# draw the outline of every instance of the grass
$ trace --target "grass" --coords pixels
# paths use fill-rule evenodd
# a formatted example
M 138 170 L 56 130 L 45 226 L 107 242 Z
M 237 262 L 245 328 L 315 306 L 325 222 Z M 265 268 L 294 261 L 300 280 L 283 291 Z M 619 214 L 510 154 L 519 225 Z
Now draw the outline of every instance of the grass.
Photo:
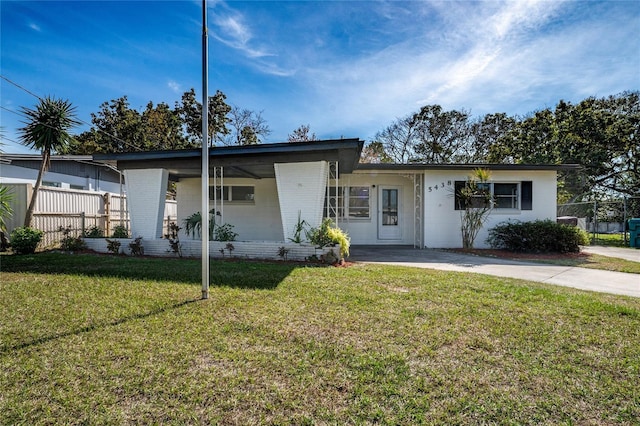
M 584 254 L 583 256 L 569 257 L 561 257 L 559 256 L 554 259 L 546 259 L 542 260 L 538 259 L 531 259 L 529 260 L 545 263 L 566 266 L 573 266 L 592 269 L 596 269 L 629 273 L 640 274 L 640 262 L 635 262 L 623 259 L 595 254 Z
M 636 424 L 640 414 L 640 299 L 592 293 L 511 279 L 390 266 L 357 264 L 348 268 L 315 268 L 285 263 L 211 262 L 211 299 L 200 301 L 199 262 L 185 259 L 156 259 L 46 253 L 29 256 L 1 256 L 0 303 L 3 311 L 0 326 L 0 424 L 130 424 L 514 424 Z
M 621 233 L 606 234 L 602 233 L 598 233 L 594 235 L 593 233 L 589 233 L 590 240 L 592 245 L 612 246 L 621 247 L 629 247 L 629 241 L 630 235 L 628 232 L 626 235 L 626 245 L 625 242 L 625 236 Z
M 586 268 L 629 273 L 640 274 L 640 262 L 636 262 L 624 259 L 584 252 L 578 253 L 556 254 L 516 253 L 505 250 L 487 249 L 460 249 L 452 251 L 487 257 L 497 257 L 522 261 Z

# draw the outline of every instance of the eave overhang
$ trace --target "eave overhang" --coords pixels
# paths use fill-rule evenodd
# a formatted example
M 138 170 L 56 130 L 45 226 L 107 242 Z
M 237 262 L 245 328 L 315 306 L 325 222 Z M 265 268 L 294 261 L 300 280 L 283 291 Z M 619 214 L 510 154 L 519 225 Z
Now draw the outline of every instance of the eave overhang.
M 540 170 L 541 171 L 554 171 L 577 170 L 583 167 L 577 164 L 497 164 L 475 163 L 441 164 L 419 163 L 402 164 L 392 163 L 364 163 L 357 166 L 358 171 L 380 171 L 411 172 L 420 172 L 432 170 L 474 170 L 479 168 L 493 170 L 532 171 Z
M 257 179 L 275 177 L 273 164 L 280 163 L 325 161 L 339 161 L 340 173 L 350 173 L 357 167 L 364 141 L 356 139 L 340 139 L 308 142 L 281 143 L 240 146 L 214 147 L 209 150 L 209 168 L 224 167 L 224 177 L 243 177 Z M 139 152 L 104 154 L 94 154 L 93 160 L 115 164 L 119 170 L 160 168 L 168 170 L 172 179 L 177 180 L 184 178 L 201 176 L 201 150 L 197 149 L 183 150 Z

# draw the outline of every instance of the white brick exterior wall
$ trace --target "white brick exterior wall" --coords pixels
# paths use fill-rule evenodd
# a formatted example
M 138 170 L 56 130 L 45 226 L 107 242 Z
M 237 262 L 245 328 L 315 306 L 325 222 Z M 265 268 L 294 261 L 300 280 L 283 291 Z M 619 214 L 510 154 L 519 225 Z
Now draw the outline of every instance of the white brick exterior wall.
M 322 249 L 318 249 L 312 245 L 277 242 L 258 242 L 252 241 L 248 242 L 236 241 L 230 242 L 234 248 L 231 252 L 227 248 L 228 242 L 211 241 L 209 244 L 210 258 L 238 258 L 255 259 L 284 260 L 278 253 L 281 246 L 288 250 L 287 260 L 303 261 L 308 259 L 312 256 L 319 258 L 332 250 L 339 255 L 340 247 L 326 247 Z M 141 242 L 145 256 L 165 256 L 178 257 L 171 250 L 167 239 L 155 239 L 149 240 L 143 239 Z M 201 241 L 186 240 L 188 241 L 181 241 L 183 257 L 197 258 L 201 257 Z M 84 240 L 88 248 L 99 253 L 109 253 L 106 240 L 101 238 L 86 238 Z M 110 239 L 121 241 L 120 253 L 130 255 L 131 253 L 129 245 L 134 239 Z M 219 250 L 224 249 L 224 254 Z
M 152 239 L 162 237 L 162 224 L 166 194 L 168 182 L 168 171 L 163 169 L 145 169 L 143 170 L 125 170 L 124 174 L 127 187 L 127 194 L 129 194 L 129 208 L 131 223 L 131 233 L 133 237 L 141 236 L 146 239 Z
M 297 224 L 299 211 L 301 219 L 306 221 L 310 227 L 318 227 L 322 221 L 322 217 L 328 172 L 328 163 L 324 161 L 318 162 L 290 163 L 283 164 L 279 163 L 274 164 L 278 193 L 283 232 L 286 241 L 293 237 L 295 225 Z

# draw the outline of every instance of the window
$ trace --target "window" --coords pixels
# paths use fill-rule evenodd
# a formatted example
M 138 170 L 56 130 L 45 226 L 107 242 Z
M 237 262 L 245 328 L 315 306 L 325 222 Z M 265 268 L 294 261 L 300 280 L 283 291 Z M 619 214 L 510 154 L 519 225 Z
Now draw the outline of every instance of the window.
M 532 181 L 523 181 L 518 183 L 513 182 L 509 183 L 478 183 L 478 190 L 487 191 L 492 195 L 495 209 L 509 209 L 532 210 Z M 465 208 L 460 197 L 460 192 L 466 185 L 466 181 L 455 181 L 455 210 L 461 210 Z M 472 207 L 481 207 L 485 204 L 486 197 L 480 194 L 472 200 Z
M 336 216 L 342 218 L 346 217 L 354 219 L 369 219 L 370 215 L 370 187 L 366 186 L 354 186 L 352 187 L 338 187 L 336 192 L 336 187 L 328 187 L 326 194 L 323 215 L 327 218 L 327 206 L 329 206 L 329 216 Z
M 348 216 L 352 218 L 369 218 L 369 211 L 370 187 L 349 187 L 348 198 Z
M 249 203 L 250 204 L 254 203 L 254 186 L 224 186 L 215 188 L 215 199 L 227 202 Z M 209 186 L 209 196 L 210 200 L 214 200 L 214 186 Z
M 63 185 L 59 182 L 43 181 L 42 181 L 41 185 L 44 186 L 61 188 L 62 186 Z

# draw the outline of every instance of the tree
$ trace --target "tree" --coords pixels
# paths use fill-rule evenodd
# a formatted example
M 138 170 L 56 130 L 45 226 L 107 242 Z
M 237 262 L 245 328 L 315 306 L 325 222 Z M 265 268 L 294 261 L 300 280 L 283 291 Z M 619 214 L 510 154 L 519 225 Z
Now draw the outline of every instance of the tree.
M 308 124 L 306 125 L 301 125 L 290 134 L 288 134 L 287 139 L 288 142 L 310 142 L 318 140 L 315 133 L 310 133 L 310 125 Z
M 375 135 L 375 141 L 381 144 L 384 149 L 385 154 L 392 162 L 399 163 L 407 163 L 419 160 L 415 151 L 415 146 L 417 142 L 417 126 L 411 115 L 403 118 L 398 119 L 390 125 Z
M 195 90 L 192 88 L 183 94 L 180 102 L 176 102 L 175 109 L 183 124 L 187 139 L 193 146 L 201 146 L 202 140 L 202 104 L 196 100 Z M 227 116 L 230 112 L 231 108 L 226 102 L 226 95 L 218 90 L 215 95 L 209 96 L 208 127 L 210 145 L 212 146 L 218 143 L 222 143 L 230 132 L 227 126 L 230 120 Z
M 426 105 L 412 117 L 417 135 L 417 143 L 414 149 L 420 161 L 431 163 L 443 163 L 460 162 L 466 160 L 464 154 L 469 134 L 469 114 L 464 111 L 443 111 L 440 105 Z
M 183 94 L 180 102 L 176 102 L 175 108 L 171 109 L 168 104 L 161 102 L 155 105 L 151 101 L 147 103 L 146 108 L 140 112 L 130 107 L 127 96 L 102 103 L 98 112 L 91 114 L 93 125 L 91 129 L 80 134 L 65 150 L 65 154 L 92 154 L 98 152 L 122 152 L 195 148 L 202 145 L 202 105 L 196 100 L 194 88 Z M 218 90 L 215 95 L 209 98 L 209 133 L 211 144 L 222 141 L 229 132 L 226 126 L 229 120 L 226 116 L 231 109 L 225 102 L 226 96 Z
M 93 127 L 88 131 L 81 134 L 67 147 L 65 153 L 76 154 L 91 154 L 96 152 L 111 153 L 144 150 L 145 146 L 145 140 L 142 122 L 142 115 L 134 109 L 130 108 L 127 95 L 101 104 L 98 113 L 91 113 Z
M 640 155 L 639 131 L 640 127 L 640 93 L 635 91 L 599 99 L 590 97 L 575 105 L 561 100 L 553 110 L 548 108 L 534 113 L 520 120 L 490 147 L 488 159 L 492 162 L 542 164 L 580 164 L 582 170 L 559 173 L 559 195 L 566 201 L 576 200 L 594 192 L 636 195 L 640 192 L 640 171 L 638 167 Z
M 367 145 L 363 148 L 360 159 L 360 163 L 371 163 L 375 164 L 384 163 L 388 163 L 392 162 L 385 152 L 384 147 L 382 143 L 378 141 L 372 141 Z
M 469 114 L 464 111 L 444 111 L 440 105 L 426 105 L 418 112 L 403 118 L 398 119 L 375 136 L 375 140 L 381 143 L 388 158 L 397 163 L 425 162 L 434 163 L 466 162 L 469 158 L 468 147 L 470 131 Z
M 461 159 L 462 161 L 472 163 L 483 163 L 488 162 L 491 148 L 502 143 L 502 141 L 513 129 L 517 122 L 515 117 L 510 117 L 503 113 L 497 113 L 493 114 L 487 114 L 481 118 L 478 118 L 470 124 L 469 135 L 469 142 L 465 148 L 465 152 Z
M 455 197 L 458 204 L 458 208 L 461 212 L 461 232 L 463 247 L 465 249 L 473 249 L 474 242 L 480 230 L 486 221 L 488 215 L 493 207 L 494 202 L 488 182 L 490 181 L 491 173 L 488 169 L 479 169 L 474 170 L 463 185 L 455 188 Z
M 21 108 L 23 113 L 27 116 L 28 121 L 24 122 L 25 126 L 19 129 L 20 142 L 33 149 L 40 150 L 42 154 L 42 161 L 28 208 L 25 217 L 24 226 L 29 227 L 31 223 L 38 193 L 45 172 L 48 168 L 51 153 L 62 150 L 72 140 L 72 136 L 68 133 L 71 128 L 80 124 L 75 115 L 75 109 L 69 101 L 47 97 L 41 100 L 35 109 Z
M 262 116 L 262 112 L 256 112 L 246 109 L 241 109 L 234 105 L 229 112 L 229 124 L 231 128 L 231 132 L 224 140 L 224 145 L 250 145 L 262 143 L 262 137 L 268 136 L 271 132 L 265 120 Z
M 160 103 L 154 107 L 152 102 L 149 102 L 141 117 L 141 121 L 144 147 L 145 150 L 165 150 L 178 149 L 190 147 L 196 146 L 188 143 L 182 132 L 182 124 L 178 113 L 170 108 L 166 103 Z

